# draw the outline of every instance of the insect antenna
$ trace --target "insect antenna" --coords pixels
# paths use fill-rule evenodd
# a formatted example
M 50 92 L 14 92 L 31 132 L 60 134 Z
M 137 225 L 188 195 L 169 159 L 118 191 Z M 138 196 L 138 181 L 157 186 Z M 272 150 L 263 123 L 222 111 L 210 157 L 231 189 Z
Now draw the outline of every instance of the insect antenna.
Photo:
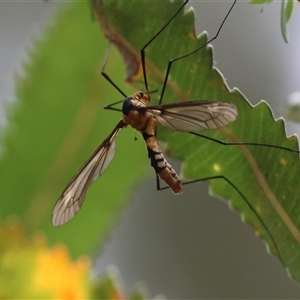
M 104 109 L 111 110 L 115 111 L 122 112 L 122 110 L 114 107 L 112 107 L 123 102 L 125 100 L 123 99 L 118 101 L 117 101 L 103 107 Z

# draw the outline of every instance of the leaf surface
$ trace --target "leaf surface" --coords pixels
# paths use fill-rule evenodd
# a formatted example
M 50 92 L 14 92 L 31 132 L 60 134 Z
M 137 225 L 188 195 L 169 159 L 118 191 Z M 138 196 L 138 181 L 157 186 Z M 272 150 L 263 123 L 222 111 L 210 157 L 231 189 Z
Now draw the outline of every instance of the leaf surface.
M 265 240 L 271 252 L 280 258 L 294 279 L 299 281 L 300 229 L 298 190 L 300 174 L 298 154 L 280 149 L 260 146 L 225 146 L 185 133 L 175 132 L 159 127 L 159 139 L 166 143 L 166 152 L 173 157 L 183 161 L 182 173 L 185 178 L 198 179 L 216 176 L 224 176 L 234 185 L 247 200 L 248 204 L 234 188 L 225 180 L 219 179 L 211 180 L 211 193 L 229 200 L 232 207 L 241 213 L 246 222 Z M 215 100 L 233 103 L 237 106 L 239 115 L 236 121 L 219 130 L 204 132 L 208 137 L 228 142 L 247 142 L 276 145 L 298 150 L 298 141 L 296 136 L 286 137 L 284 121 L 281 119 L 275 120 L 268 104 L 264 101 L 253 107 L 237 89 L 229 90 L 220 72 L 213 66 L 212 47 L 208 47 L 195 54 L 174 63 L 171 70 L 163 102 L 168 103 L 190 100 Z M 130 2 L 118 1 L 95 1 L 95 8 L 103 33 L 111 39 L 123 55 L 127 71 L 127 80 L 139 89 L 144 89 L 139 52 L 147 42 L 171 17 L 182 3 L 161 1 L 149 6 L 149 1 Z M 158 88 L 158 93 L 152 95 L 152 103 L 157 105 L 168 61 L 192 51 L 207 42 L 206 33 L 196 38 L 194 28 L 194 13 L 190 9 L 185 15 L 181 13 L 170 25 L 146 50 L 146 66 L 150 91 Z

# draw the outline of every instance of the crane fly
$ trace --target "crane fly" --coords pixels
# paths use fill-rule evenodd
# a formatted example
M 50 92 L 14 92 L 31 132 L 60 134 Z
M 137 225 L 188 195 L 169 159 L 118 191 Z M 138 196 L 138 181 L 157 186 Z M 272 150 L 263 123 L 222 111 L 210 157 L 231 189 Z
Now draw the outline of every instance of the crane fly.
M 153 167 L 158 178 L 162 179 L 175 194 L 179 194 L 183 191 L 181 179 L 173 168 L 167 161 L 161 151 L 156 139 L 156 126 L 160 124 L 173 130 L 197 134 L 196 132 L 203 130 L 207 130 L 220 128 L 235 120 L 238 114 L 237 109 L 234 104 L 218 101 L 206 101 L 200 100 L 169 104 L 161 104 L 172 63 L 169 63 L 160 97 L 159 105 L 155 106 L 150 106 L 150 98 L 145 63 L 145 50 L 179 13 L 190 0 L 186 0 L 171 18 L 145 45 L 141 50 L 141 57 L 146 93 L 139 91 L 128 97 L 112 80 L 104 71 L 108 58 L 109 46 L 105 57 L 101 73 L 109 83 L 111 83 L 125 98 L 122 102 L 122 112 L 123 116 L 114 129 L 83 165 L 70 181 L 57 201 L 52 214 L 52 222 L 54 226 L 60 226 L 70 221 L 80 209 L 85 199 L 86 193 L 91 183 L 101 176 L 112 160 L 115 154 L 115 139 L 120 130 L 130 125 L 134 129 L 141 133 L 145 142 L 151 165 Z M 199 48 L 187 54 L 177 58 L 176 60 L 182 59 L 194 53 L 203 48 L 215 39 L 216 39 L 219 33 L 236 2 L 235 0 L 226 15 L 215 36 Z M 104 108 L 119 111 L 120 110 L 112 107 L 121 101 L 118 101 Z M 93 0 L 94 6 L 98 0 Z
M 69 183 L 58 200 L 53 212 L 53 216 L 52 221 L 55 226 L 60 226 L 72 219 L 83 204 L 87 190 L 93 181 L 100 177 L 114 157 L 115 151 L 115 139 L 119 131 L 129 125 L 141 133 L 145 141 L 151 165 L 154 169 L 156 173 L 172 190 L 176 195 L 182 192 L 182 183 L 180 178 L 172 167 L 167 161 L 163 155 L 158 145 L 155 135 L 155 129 L 158 123 L 174 130 L 188 132 L 220 128 L 235 120 L 237 116 L 237 109 L 233 104 L 215 101 L 191 101 L 180 103 L 152 106 L 145 105 L 150 101 L 149 95 L 140 91 L 129 97 L 124 100 L 122 108 L 123 117 L 110 134 L 95 151 L 75 175 Z
M 222 22 L 215 36 L 200 47 L 188 53 L 170 60 L 167 67 L 160 96 L 158 105 L 151 105 L 147 76 L 145 58 L 145 50 L 162 32 L 190 0 L 186 0 L 169 20 L 141 49 L 141 62 L 144 80 L 145 92 L 139 91 L 130 96 L 126 95 L 110 77 L 105 71 L 108 58 L 109 47 L 106 54 L 102 68 L 101 73 L 108 82 L 124 96 L 124 100 L 113 103 L 105 107 L 107 109 L 121 111 L 123 116 L 112 131 L 83 165 L 71 180 L 57 201 L 52 214 L 52 222 L 54 226 L 60 226 L 70 221 L 80 209 L 84 201 L 88 189 L 92 182 L 101 176 L 112 160 L 115 154 L 115 140 L 120 130 L 129 126 L 141 133 L 145 142 L 151 165 L 154 169 L 157 176 L 166 183 L 166 187 L 160 188 L 158 179 L 157 190 L 169 188 L 176 194 L 180 194 L 183 189 L 183 185 L 193 182 L 214 179 L 222 179 L 232 186 L 256 216 L 270 238 L 279 258 L 283 262 L 279 250 L 271 233 L 263 219 L 235 184 L 223 175 L 213 176 L 187 182 L 183 182 L 176 172 L 163 156 L 156 139 L 156 128 L 159 124 L 173 130 L 185 132 L 225 145 L 248 145 L 270 147 L 298 153 L 300 151 L 281 146 L 268 144 L 245 142 L 225 142 L 200 134 L 199 131 L 218 129 L 236 120 L 238 113 L 236 105 L 221 101 L 207 101 L 201 100 L 181 102 L 182 103 L 161 104 L 167 84 L 170 71 L 173 63 L 194 54 L 217 38 L 226 20 L 236 3 L 234 0 L 230 8 Z M 121 110 L 114 108 L 113 105 L 123 102 Z M 96 12 L 98 0 L 93 0 L 93 4 Z

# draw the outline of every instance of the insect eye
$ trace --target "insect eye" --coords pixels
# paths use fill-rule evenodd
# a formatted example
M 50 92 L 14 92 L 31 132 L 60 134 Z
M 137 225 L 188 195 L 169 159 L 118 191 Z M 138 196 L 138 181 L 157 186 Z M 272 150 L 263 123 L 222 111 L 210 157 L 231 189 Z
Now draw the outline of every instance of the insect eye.
M 132 98 L 133 97 L 127 97 L 124 101 L 122 107 L 122 111 L 124 115 L 128 115 L 131 110 L 133 109 Z

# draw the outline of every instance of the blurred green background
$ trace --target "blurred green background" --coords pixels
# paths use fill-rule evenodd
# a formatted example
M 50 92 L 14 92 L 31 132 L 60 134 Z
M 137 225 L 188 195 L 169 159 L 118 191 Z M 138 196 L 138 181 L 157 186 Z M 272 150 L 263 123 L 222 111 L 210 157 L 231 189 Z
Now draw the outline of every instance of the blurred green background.
M 1 215 L 12 209 L 12 204 L 6 201 L 11 192 L 16 193 L 13 211 L 27 219 L 29 228 L 37 225 L 33 223 L 39 220 L 49 236 L 50 240 L 70 243 L 74 255 L 87 251 L 93 251 L 96 263 L 95 273 L 111 262 L 117 264 L 128 288 L 138 280 L 146 281 L 152 294 L 162 293 L 170 298 L 250 298 L 299 297 L 300 292 L 297 286 L 290 281 L 280 263 L 266 253 L 264 244 L 254 236 L 253 231 L 241 223 L 239 215 L 229 210 L 222 202 L 207 196 L 207 186 L 203 184 L 185 187 L 184 197 L 175 197 L 168 191 L 156 193 L 154 179 L 138 188 L 135 180 L 129 177 L 124 161 L 130 166 L 132 162 L 128 158 L 140 159 L 135 177 L 149 176 L 153 174 L 144 159 L 144 146 L 141 140 L 135 143 L 133 130 L 124 131 L 117 141 L 117 154 L 101 184 L 93 186 L 89 192 L 89 202 L 99 201 L 99 211 L 91 210 L 86 202 L 85 208 L 73 222 L 62 228 L 52 228 L 47 212 L 53 205 L 64 186 L 58 186 L 54 183 L 62 176 L 67 181 L 77 169 L 65 171 L 70 164 L 65 158 L 72 160 L 77 153 L 78 167 L 111 130 L 120 117 L 112 112 L 102 112 L 102 106 L 113 101 L 120 99 L 120 95 L 115 91 L 98 75 L 95 82 L 85 90 L 69 95 L 64 94 L 64 87 L 71 86 L 77 87 L 76 80 L 90 82 L 87 74 L 99 74 L 107 43 L 102 37 L 97 22 L 92 22 L 88 8 L 81 16 L 70 12 L 70 18 L 85 18 L 87 28 L 86 39 L 79 42 L 74 38 L 74 44 L 62 53 L 55 53 L 55 49 L 47 49 L 47 45 L 42 47 L 56 58 L 62 59 L 54 64 L 52 60 L 41 62 L 40 77 L 42 87 L 51 86 L 51 82 L 43 81 L 43 72 L 53 72 L 53 77 L 62 75 L 61 86 L 55 88 L 47 106 L 42 101 L 28 106 L 28 112 L 36 121 L 36 127 L 13 126 L 12 130 L 18 132 L 21 142 L 32 145 L 31 154 L 25 153 L 13 143 L 1 151 L 5 155 L 11 155 L 13 164 L 3 166 L 1 170 L 4 180 L 1 186 Z M 230 87 L 237 86 L 255 105 L 260 99 L 277 100 L 271 104 L 278 117 L 283 100 L 299 88 L 299 69 L 296 59 L 299 52 L 299 38 L 296 32 L 299 8 L 290 22 L 290 44 L 286 45 L 282 40 L 279 28 L 274 16 L 278 17 L 279 5 L 274 3 L 260 15 L 259 8 L 245 3 L 238 3 L 219 39 L 214 43 L 217 65 L 227 79 Z M 28 47 L 33 36 L 43 37 L 43 31 L 53 14 L 68 4 L 50 3 L 0 3 L 1 53 L 1 90 L 2 120 L 10 113 L 6 104 L 16 99 L 13 89 L 14 75 L 20 69 L 21 61 L 28 60 Z M 193 3 L 196 9 L 198 33 L 205 29 L 213 35 L 227 11 L 228 3 Z M 125 72 L 116 67 L 122 63 L 117 53 L 113 50 L 108 71 L 127 93 L 131 93 L 132 89 L 122 84 Z M 111 226 L 119 228 L 107 239 L 106 230 L 98 231 L 99 222 L 104 221 L 100 211 L 104 208 L 111 211 Z M 72 64 L 75 70 L 89 64 L 90 68 L 81 77 L 63 74 L 64 64 Z M 132 205 L 120 216 L 113 213 L 116 207 L 124 207 L 121 201 L 112 203 L 111 199 L 118 199 L 114 193 L 118 193 Z M 30 210 L 22 200 L 34 193 L 37 199 L 43 199 L 38 209 Z M 39 124 L 46 122 L 56 128 L 54 136 L 39 130 Z M 99 260 L 94 244 L 95 239 L 102 243 L 105 236 L 107 243 Z M 64 130 L 73 133 L 63 149 L 55 148 L 61 141 Z M 73 120 L 60 113 L 61 106 L 80 113 Z M 68 31 L 62 22 L 56 43 L 61 46 Z M 38 164 L 19 165 L 17 159 L 28 154 Z M 62 154 L 60 161 L 46 161 L 47 150 Z M 100 37 L 92 45 L 88 42 L 91 34 Z M 42 174 L 42 169 L 54 166 L 50 174 Z M 31 188 L 38 182 L 42 185 L 38 193 Z M 132 184 L 132 194 L 124 193 L 128 184 Z M 118 146 L 126 144 L 127 149 L 118 154 Z M 292 124 L 287 130 L 293 134 L 298 128 Z M 19 86 L 17 95 L 22 93 L 26 86 Z M 33 50 L 30 55 L 32 59 L 39 59 Z M 68 58 L 77 56 L 77 64 Z M 109 186 L 112 178 L 117 183 L 113 186 Z M 94 122 L 100 125 L 90 131 Z M 80 137 L 85 142 L 76 144 Z M 30 68 L 29 62 L 25 68 Z M 29 79 L 25 84 L 31 84 Z

